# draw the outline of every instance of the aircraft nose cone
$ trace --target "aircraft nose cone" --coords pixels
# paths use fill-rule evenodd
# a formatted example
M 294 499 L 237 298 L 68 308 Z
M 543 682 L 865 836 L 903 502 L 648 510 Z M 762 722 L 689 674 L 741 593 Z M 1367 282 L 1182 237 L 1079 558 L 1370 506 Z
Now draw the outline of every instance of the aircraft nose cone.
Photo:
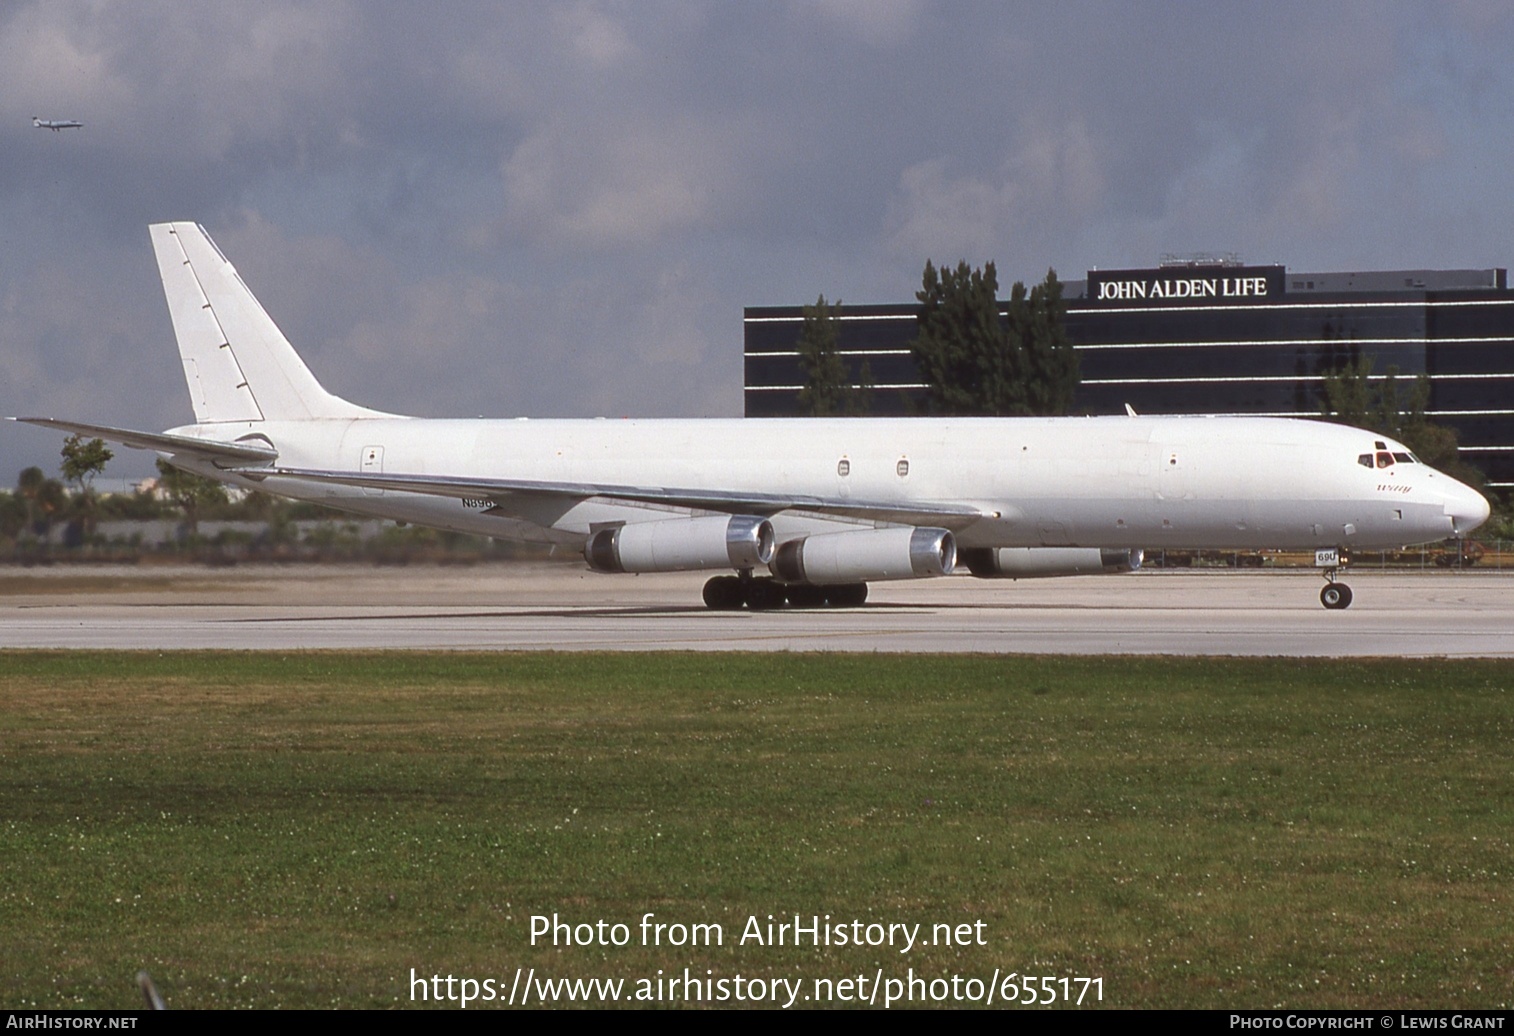
M 1453 529 L 1457 536 L 1463 536 L 1483 524 L 1490 515 L 1490 504 L 1483 495 L 1466 485 L 1452 480 L 1446 492 L 1445 512 L 1451 517 Z

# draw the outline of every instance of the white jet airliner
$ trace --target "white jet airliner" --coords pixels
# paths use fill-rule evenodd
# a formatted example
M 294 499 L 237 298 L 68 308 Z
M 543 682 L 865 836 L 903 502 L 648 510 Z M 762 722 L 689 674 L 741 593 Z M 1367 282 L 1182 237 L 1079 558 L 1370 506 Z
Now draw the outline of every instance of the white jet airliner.
M 715 609 L 862 604 L 870 581 L 949 575 L 959 558 L 974 575 L 1017 577 L 1136 567 L 1143 549 L 1315 549 L 1327 581 L 1320 598 L 1328 609 L 1349 606 L 1351 590 L 1335 578 L 1342 553 L 1463 536 L 1488 518 L 1489 505 L 1478 492 L 1417 460 L 1404 445 L 1368 431 L 1303 419 L 1181 417 L 642 420 L 425 420 L 370 410 L 325 391 L 201 226 L 173 222 L 150 228 L 197 422 L 159 434 L 42 418 L 22 419 L 160 453 L 176 466 L 238 486 L 435 528 L 570 546 L 603 572 L 724 571 L 705 586 L 704 602 Z
M 71 128 L 82 128 L 82 122 L 75 120 L 44 120 L 34 116 L 32 120 L 34 127 L 48 129 L 56 132 Z

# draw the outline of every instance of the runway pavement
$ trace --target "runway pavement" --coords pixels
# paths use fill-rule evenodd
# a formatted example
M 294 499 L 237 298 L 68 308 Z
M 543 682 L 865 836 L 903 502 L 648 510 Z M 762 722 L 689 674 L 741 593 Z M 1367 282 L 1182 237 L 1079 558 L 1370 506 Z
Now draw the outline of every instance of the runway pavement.
M 1143 571 L 1134 574 L 1020 581 L 983 581 L 960 577 L 873 586 L 869 604 L 859 609 L 714 613 L 700 605 L 701 574 L 604 576 L 566 564 L 535 563 L 454 568 L 239 567 L 230 569 L 88 568 L 0 570 L 0 648 L 229 649 L 706 650 L 1325 656 L 1514 656 L 1514 573 L 1364 570 L 1348 574 L 1356 602 L 1347 611 L 1327 612 L 1317 601 L 1322 580 L 1315 572 Z

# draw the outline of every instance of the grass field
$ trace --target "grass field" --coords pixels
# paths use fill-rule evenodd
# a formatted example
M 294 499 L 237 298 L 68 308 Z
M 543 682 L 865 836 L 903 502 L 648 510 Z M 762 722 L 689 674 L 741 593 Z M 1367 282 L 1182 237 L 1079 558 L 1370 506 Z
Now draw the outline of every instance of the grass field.
M 551 978 L 750 977 L 816 979 L 1017 975 L 1102 978 L 1102 1007 L 1507 1007 L 1514 998 L 1514 773 L 1514 663 L 757 655 L 106 654 L 6 652 L 0 668 L 0 1007 L 137 1007 L 133 974 L 147 968 L 172 1007 L 410 1005 L 410 973 L 492 979 L 503 996 L 519 966 Z M 874 923 L 981 924 L 984 946 L 857 947 L 738 944 L 748 916 Z M 531 945 L 533 914 L 575 923 L 624 922 L 632 938 L 626 947 Z M 641 946 L 639 920 L 650 911 L 660 923 L 723 925 L 723 946 Z

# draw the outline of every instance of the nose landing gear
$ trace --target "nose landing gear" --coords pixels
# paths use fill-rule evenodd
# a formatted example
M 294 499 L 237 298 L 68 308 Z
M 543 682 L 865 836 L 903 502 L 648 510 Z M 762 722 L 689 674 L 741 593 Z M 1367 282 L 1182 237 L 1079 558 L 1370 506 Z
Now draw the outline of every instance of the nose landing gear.
M 1353 599 L 1353 595 L 1349 586 L 1336 580 L 1340 569 L 1350 561 L 1344 551 L 1338 549 L 1316 550 L 1316 566 L 1322 568 L 1326 584 L 1319 596 L 1322 604 L 1328 610 L 1341 610 L 1349 607 Z

